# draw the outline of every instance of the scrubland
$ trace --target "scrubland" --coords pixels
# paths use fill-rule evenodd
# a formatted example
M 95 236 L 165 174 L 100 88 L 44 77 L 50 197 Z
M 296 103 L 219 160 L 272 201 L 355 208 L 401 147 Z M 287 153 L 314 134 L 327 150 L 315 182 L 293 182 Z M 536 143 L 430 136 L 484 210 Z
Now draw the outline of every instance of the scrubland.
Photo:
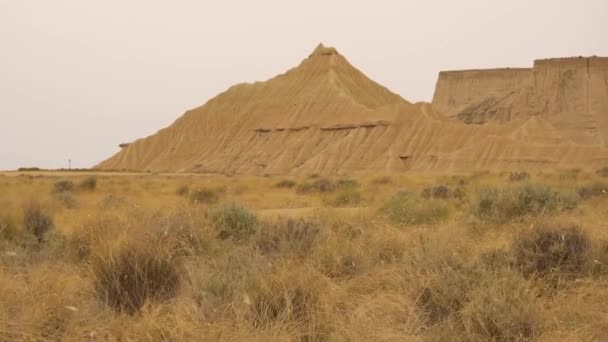
M 0 175 L 0 341 L 86 341 L 593 341 L 608 337 L 608 172 L 604 171 L 558 170 L 550 172 L 480 173 L 441 175 L 409 175 L 273 177 L 68 173 L 6 173 Z

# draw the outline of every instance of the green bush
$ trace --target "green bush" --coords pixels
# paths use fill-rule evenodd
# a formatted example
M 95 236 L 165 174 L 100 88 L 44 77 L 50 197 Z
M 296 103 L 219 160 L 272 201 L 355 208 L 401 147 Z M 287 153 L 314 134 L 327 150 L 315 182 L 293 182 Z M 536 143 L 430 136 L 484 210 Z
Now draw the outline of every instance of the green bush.
M 383 207 L 381 210 L 386 217 L 396 224 L 405 225 L 433 224 L 446 219 L 450 213 L 449 207 L 443 201 L 429 200 L 423 201 L 413 193 L 401 191 L 393 196 Z
M 233 203 L 224 206 L 213 211 L 211 215 L 211 220 L 213 224 L 218 231 L 220 239 L 232 239 L 238 241 L 248 239 L 251 235 L 255 233 L 258 222 L 256 216 L 240 204 Z
M 545 185 L 539 184 L 527 184 L 520 187 L 509 189 L 486 188 L 480 191 L 477 197 L 472 204 L 472 214 L 480 219 L 488 221 L 507 221 L 525 216 L 545 214 L 563 210 L 573 209 L 577 206 L 579 199 L 577 194 L 565 192 L 560 193 Z

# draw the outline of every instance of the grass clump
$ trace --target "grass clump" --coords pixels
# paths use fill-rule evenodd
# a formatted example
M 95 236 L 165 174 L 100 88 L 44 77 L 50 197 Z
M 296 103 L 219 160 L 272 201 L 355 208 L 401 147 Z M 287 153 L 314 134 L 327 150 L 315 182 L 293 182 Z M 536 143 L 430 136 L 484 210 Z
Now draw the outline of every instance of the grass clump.
M 298 184 L 295 181 L 286 179 L 284 180 L 282 180 L 275 184 L 275 187 L 278 188 L 289 188 L 289 189 L 294 187 Z
M 214 210 L 211 214 L 211 221 L 219 233 L 219 237 L 222 239 L 230 239 L 238 241 L 247 239 L 255 233 L 258 221 L 256 216 L 243 206 L 237 203 L 231 203 Z
M 42 206 L 41 204 L 36 202 L 32 202 L 24 208 L 23 217 L 24 222 L 24 226 L 29 233 L 33 234 L 37 238 L 39 242 L 43 242 L 46 234 L 54 228 L 54 223 L 52 218 Z
M 397 193 L 385 204 L 381 210 L 384 215 L 394 223 L 402 225 L 410 225 L 431 224 L 439 222 L 447 218 L 450 213 L 449 207 L 441 201 L 431 200 L 427 200 L 423 201 L 413 193 L 401 191 Z
M 95 283 L 94 288 L 96 296 L 100 301 L 119 312 L 133 314 L 137 312 L 149 301 L 163 302 L 170 299 L 176 295 L 181 283 L 180 273 L 181 265 L 178 259 L 173 257 L 168 250 L 164 250 L 158 246 L 150 246 L 142 244 L 128 243 L 117 247 L 110 248 L 108 252 L 95 256 L 91 262 L 91 268 Z
M 371 184 L 376 185 L 388 185 L 392 183 L 393 181 L 391 177 L 387 176 L 380 176 L 382 177 L 378 177 L 371 180 Z
M 527 184 L 520 187 L 509 189 L 505 189 L 487 188 L 482 190 L 472 204 L 472 211 L 473 215 L 480 219 L 487 221 L 507 221 L 527 216 L 551 213 L 558 211 L 572 209 L 577 206 L 579 199 L 578 194 L 564 193 L 560 193 L 545 185 L 539 184 Z
M 320 240 L 321 226 L 318 221 L 307 219 L 281 218 L 274 222 L 266 222 L 261 226 L 257 242 L 257 246 L 263 254 L 276 256 L 292 254 L 298 256 L 305 256 L 315 245 Z
M 75 188 L 75 184 L 71 181 L 67 180 L 64 180 L 54 183 L 54 190 L 56 193 L 69 192 L 73 191 Z
M 513 245 L 512 249 L 515 257 L 515 264 L 525 276 L 546 276 L 552 274 L 571 276 L 575 276 L 583 271 L 587 263 L 591 247 L 590 241 L 586 234 L 577 226 L 547 226 L 541 226 L 533 230 L 524 232 L 514 239 Z

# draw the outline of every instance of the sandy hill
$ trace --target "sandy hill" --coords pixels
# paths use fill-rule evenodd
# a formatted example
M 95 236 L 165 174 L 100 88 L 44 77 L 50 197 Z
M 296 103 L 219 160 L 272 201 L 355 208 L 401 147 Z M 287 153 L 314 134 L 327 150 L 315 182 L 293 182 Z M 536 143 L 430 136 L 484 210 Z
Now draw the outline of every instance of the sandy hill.
M 454 72 L 441 73 L 433 104 L 420 103 L 412 104 L 368 78 L 348 62 L 336 49 L 320 45 L 300 65 L 268 81 L 234 86 L 198 108 L 187 112 L 168 127 L 151 136 L 122 146 L 121 152 L 96 166 L 101 169 L 117 169 L 186 172 L 260 174 L 331 174 L 382 171 L 386 172 L 466 170 L 482 168 L 505 169 L 581 166 L 598 166 L 608 162 L 608 150 L 604 145 L 608 118 L 605 111 L 600 113 L 608 97 L 605 91 L 597 90 L 601 82 L 591 83 L 582 91 L 578 80 L 564 88 L 575 93 L 591 94 L 583 112 L 579 103 L 570 104 L 558 90 L 546 91 L 551 101 L 561 103 L 560 112 L 538 110 L 547 103 L 544 97 L 537 98 L 529 93 L 533 89 L 544 89 L 553 83 L 550 74 L 536 80 L 530 69 Z

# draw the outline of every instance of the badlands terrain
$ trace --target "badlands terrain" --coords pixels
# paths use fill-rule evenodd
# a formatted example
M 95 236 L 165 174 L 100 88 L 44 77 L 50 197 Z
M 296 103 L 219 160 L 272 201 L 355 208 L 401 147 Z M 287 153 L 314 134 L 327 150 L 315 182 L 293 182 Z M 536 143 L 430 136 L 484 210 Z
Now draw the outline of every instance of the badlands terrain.
M 268 81 L 234 86 L 200 107 L 187 112 L 168 127 L 149 137 L 121 145 L 122 151 L 97 165 L 98 169 L 164 172 L 194 172 L 211 174 L 290 175 L 367 173 L 374 172 L 433 172 L 483 170 L 548 170 L 558 168 L 598 168 L 608 164 L 608 58 L 563 58 L 534 61 L 534 68 L 440 72 L 432 103 L 411 103 L 371 80 L 353 66 L 336 49 L 320 45 L 300 65 Z
M 364 76 L 335 49 L 321 45 L 298 66 L 266 82 L 237 85 L 177 119 L 175 123 L 146 138 L 120 144 L 121 151 L 88 171 L 42 171 L 35 168 L 0 173 L 0 341 L 606 341 L 608 330 L 608 59 L 599 57 L 538 60 L 532 68 L 440 72 L 432 103 L 411 103 Z

